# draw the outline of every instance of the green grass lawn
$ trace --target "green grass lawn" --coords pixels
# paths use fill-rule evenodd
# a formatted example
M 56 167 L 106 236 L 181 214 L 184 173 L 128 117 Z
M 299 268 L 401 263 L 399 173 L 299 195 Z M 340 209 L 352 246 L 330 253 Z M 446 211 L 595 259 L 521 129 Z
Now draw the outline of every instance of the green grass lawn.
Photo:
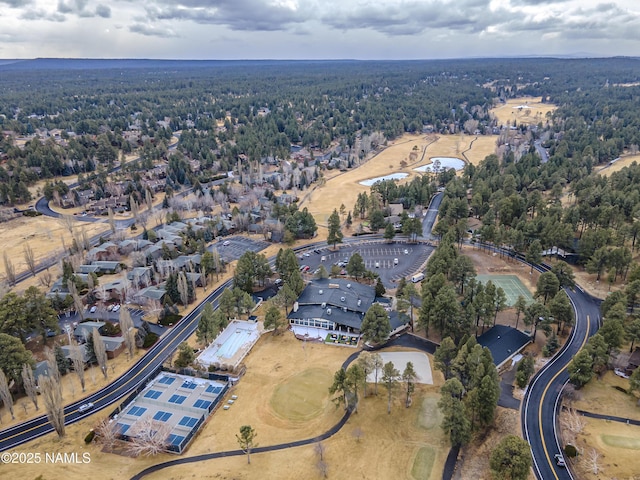
M 309 420 L 318 416 L 322 413 L 328 400 L 328 389 L 332 383 L 333 377 L 329 371 L 317 368 L 312 368 L 299 373 L 277 386 L 270 400 L 271 407 L 278 416 L 296 422 Z
M 608 445 L 614 447 L 628 449 L 640 450 L 640 438 L 634 437 L 629 437 L 614 435 L 608 435 L 604 434 L 606 435 L 601 435 L 603 442 Z
M 420 448 L 415 456 L 411 472 L 412 476 L 415 480 L 424 480 L 430 478 L 435 459 L 436 452 L 433 447 L 426 446 Z

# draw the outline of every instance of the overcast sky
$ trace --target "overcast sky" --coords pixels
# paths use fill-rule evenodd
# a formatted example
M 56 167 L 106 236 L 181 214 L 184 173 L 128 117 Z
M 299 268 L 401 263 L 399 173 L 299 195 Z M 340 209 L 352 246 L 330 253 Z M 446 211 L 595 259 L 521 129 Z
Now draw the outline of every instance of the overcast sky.
M 596 0 L 0 0 L 0 58 L 69 57 L 100 58 L 250 59 L 331 59 L 344 58 L 367 59 L 419 59 L 502 56 L 559 55 L 640 56 L 640 0 L 618 0 L 607 2 Z

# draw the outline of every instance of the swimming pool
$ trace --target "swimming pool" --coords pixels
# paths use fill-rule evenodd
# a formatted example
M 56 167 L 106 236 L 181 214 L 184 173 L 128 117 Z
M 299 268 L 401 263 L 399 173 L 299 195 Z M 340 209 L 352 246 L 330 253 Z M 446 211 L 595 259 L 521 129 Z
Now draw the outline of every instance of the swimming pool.
M 229 360 L 233 360 L 232 364 L 237 365 L 241 361 L 251 348 L 257 341 L 261 335 L 260 326 L 257 322 L 252 322 L 233 320 L 220 334 L 198 357 L 198 361 L 203 365 L 208 366 L 216 363 L 221 364 L 228 364 Z

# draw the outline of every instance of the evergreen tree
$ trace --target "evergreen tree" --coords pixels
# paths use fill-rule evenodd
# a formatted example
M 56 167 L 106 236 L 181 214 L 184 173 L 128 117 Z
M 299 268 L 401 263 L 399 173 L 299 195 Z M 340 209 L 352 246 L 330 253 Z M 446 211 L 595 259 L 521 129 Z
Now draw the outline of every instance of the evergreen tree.
M 340 220 L 339 216 L 338 211 L 334 209 L 328 220 L 328 231 L 327 244 L 331 245 L 335 248 L 336 244 L 342 242 L 343 236 L 340 226 Z
M 375 303 L 369 308 L 364 317 L 361 326 L 361 333 L 363 340 L 367 343 L 380 343 L 387 339 L 391 331 L 391 327 L 388 314 L 380 304 Z
M 501 440 L 491 453 L 490 462 L 490 466 L 493 476 L 497 480 L 526 480 L 529 476 L 529 474 L 532 463 L 531 449 L 528 443 L 520 437 L 513 435 L 509 435 Z

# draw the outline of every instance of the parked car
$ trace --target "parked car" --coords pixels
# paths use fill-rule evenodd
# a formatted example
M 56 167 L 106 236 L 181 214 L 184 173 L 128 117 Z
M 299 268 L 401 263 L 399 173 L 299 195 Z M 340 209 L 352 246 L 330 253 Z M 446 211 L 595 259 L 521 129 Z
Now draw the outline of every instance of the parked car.
M 91 313 L 95 313 L 97 311 L 97 307 L 98 306 L 94 305 L 90 308 L 89 312 Z
M 109 305 L 107 309 L 108 311 L 112 311 L 115 305 L 111 304 L 113 305 Z
M 78 412 L 81 413 L 87 412 L 88 411 L 94 408 L 94 404 L 92 402 L 88 402 L 88 403 L 83 404 L 78 408 Z
M 310 266 L 306 265 L 305 265 L 303 269 L 303 272 L 308 272 L 310 270 Z
M 410 254 L 409 253 L 408 249 L 404 249 L 404 252 L 402 252 L 406 255 Z
M 375 268 L 379 268 L 380 267 L 380 263 L 381 262 L 377 261 L 375 263 Z
M 394 258 L 393 263 L 395 264 L 393 265 L 398 265 L 399 261 L 399 259 L 398 258 Z
M 275 280 L 274 283 L 276 285 L 280 285 L 282 283 L 282 279 L 280 278 L 279 278 Z
M 121 304 L 115 304 L 112 310 L 114 312 L 120 311 L 119 310 L 121 306 L 119 305 Z
M 302 255 L 305 257 L 310 257 L 310 253 L 308 252 L 306 252 Z
M 228 241 L 224 241 L 223 244 L 223 246 L 228 246 L 230 245 L 230 241 L 226 240 Z

